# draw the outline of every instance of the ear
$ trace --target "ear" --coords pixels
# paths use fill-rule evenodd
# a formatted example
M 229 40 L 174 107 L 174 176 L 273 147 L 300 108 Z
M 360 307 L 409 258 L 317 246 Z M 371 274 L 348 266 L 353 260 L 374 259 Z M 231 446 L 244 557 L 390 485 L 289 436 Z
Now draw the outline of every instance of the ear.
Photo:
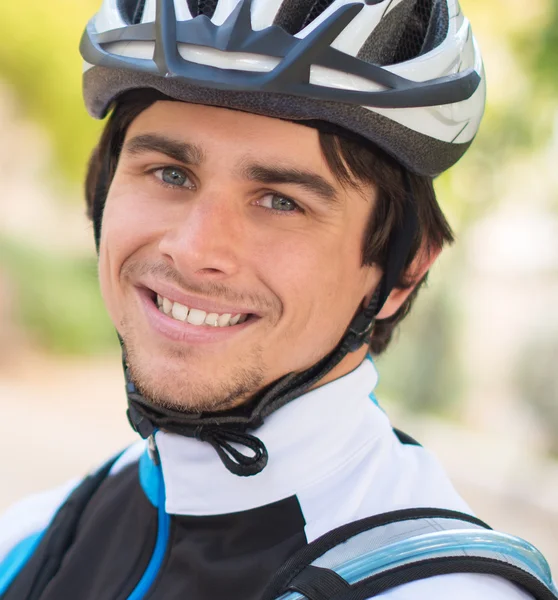
M 421 248 L 408 269 L 407 274 L 414 283 L 408 288 L 394 288 L 391 292 L 381 310 L 376 317 L 380 320 L 388 318 L 394 315 L 407 299 L 417 285 L 427 273 L 441 252 L 441 248 Z

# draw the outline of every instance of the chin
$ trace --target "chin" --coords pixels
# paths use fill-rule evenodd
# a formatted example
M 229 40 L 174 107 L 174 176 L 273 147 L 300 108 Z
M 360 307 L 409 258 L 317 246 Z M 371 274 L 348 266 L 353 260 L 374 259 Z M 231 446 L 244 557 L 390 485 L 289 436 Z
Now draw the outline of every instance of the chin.
M 188 361 L 182 368 L 177 365 L 169 366 L 168 361 L 159 368 L 154 368 L 153 361 L 136 361 L 132 355 L 129 365 L 131 377 L 141 394 L 149 401 L 158 406 L 188 412 L 212 412 L 226 410 L 243 403 L 265 385 L 264 371 L 259 367 L 251 367 L 243 366 L 226 373 L 219 369 L 219 377 L 216 377 L 215 370 L 199 369 L 193 364 L 195 360 Z M 220 362 L 212 363 L 217 369 Z

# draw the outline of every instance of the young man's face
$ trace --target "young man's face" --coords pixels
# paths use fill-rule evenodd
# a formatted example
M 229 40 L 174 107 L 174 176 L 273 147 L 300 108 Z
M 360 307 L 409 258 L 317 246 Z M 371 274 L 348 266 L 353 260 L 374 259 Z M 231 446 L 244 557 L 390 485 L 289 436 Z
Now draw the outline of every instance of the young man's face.
M 331 351 L 341 338 L 363 298 L 370 295 L 380 279 L 379 269 L 361 266 L 363 234 L 374 204 L 374 187 L 345 188 L 332 175 L 322 155 L 317 131 L 305 126 L 236 111 L 175 102 L 158 102 L 142 113 L 130 126 L 104 211 L 100 256 L 101 289 L 111 317 L 125 343 L 133 379 L 144 394 L 163 405 L 195 410 L 217 410 L 232 407 L 288 372 L 304 370 Z M 350 354 L 335 372 L 340 375 L 358 364 Z M 157 296 L 166 299 L 162 308 L 157 307 Z

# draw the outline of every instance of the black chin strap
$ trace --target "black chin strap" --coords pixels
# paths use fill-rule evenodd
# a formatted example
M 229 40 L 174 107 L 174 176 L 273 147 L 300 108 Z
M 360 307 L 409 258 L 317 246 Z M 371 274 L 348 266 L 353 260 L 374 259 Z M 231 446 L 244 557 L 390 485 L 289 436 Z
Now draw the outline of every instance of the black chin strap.
M 145 439 L 150 438 L 159 429 L 204 441 L 213 446 L 227 469 L 237 476 L 249 476 L 261 473 L 268 461 L 268 452 L 262 441 L 246 431 L 257 429 L 268 415 L 309 390 L 339 364 L 348 353 L 356 351 L 369 341 L 378 314 L 398 280 L 407 260 L 417 229 L 417 219 L 408 178 L 404 177 L 407 193 L 407 200 L 402 221 L 389 242 L 385 272 L 381 282 L 367 306 L 359 309 L 337 347 L 325 357 L 303 372 L 287 374 L 260 392 L 244 405 L 224 412 L 206 413 L 189 413 L 155 405 L 139 393 L 130 376 L 123 348 L 123 361 L 128 401 L 128 417 L 132 428 Z M 250 454 L 239 452 L 232 444 L 245 447 Z
M 246 405 L 220 413 L 188 413 L 155 405 L 140 394 L 130 377 L 124 353 L 123 357 L 128 403 L 128 419 L 133 429 L 146 440 L 159 429 L 208 442 L 214 447 L 226 468 L 232 473 L 239 476 L 250 476 L 261 472 L 268 463 L 268 452 L 262 440 L 246 432 L 259 427 L 268 415 L 304 393 L 319 381 L 337 365 L 350 351 L 354 351 L 362 345 L 372 329 L 374 323 L 373 312 L 370 307 L 356 316 L 346 336 L 335 350 L 307 370 L 300 373 L 291 373 L 281 378 L 249 401 Z M 245 455 L 230 444 L 244 446 L 251 454 Z M 357 326 L 363 326 L 363 331 L 356 330 Z M 364 318 L 364 314 L 370 314 L 369 318 Z

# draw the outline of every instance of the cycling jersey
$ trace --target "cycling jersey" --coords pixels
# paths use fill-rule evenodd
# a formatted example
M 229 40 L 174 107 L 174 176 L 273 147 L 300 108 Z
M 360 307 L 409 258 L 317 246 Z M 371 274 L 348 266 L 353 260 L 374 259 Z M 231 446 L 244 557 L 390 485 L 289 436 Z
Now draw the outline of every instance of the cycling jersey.
M 359 519 L 399 509 L 432 507 L 472 513 L 456 492 L 435 458 L 425 449 L 394 429 L 373 396 L 378 376 L 371 360 L 365 360 L 355 371 L 296 399 L 271 415 L 257 433 L 270 452 L 268 468 L 253 477 L 241 478 L 228 472 L 210 444 L 160 431 L 155 434 L 157 452 L 149 452 L 144 441 L 132 446 L 121 455 L 83 510 L 71 545 L 58 571 L 40 596 L 40 600 L 75 598 L 82 600 L 217 600 L 257 600 L 280 566 L 298 550 L 330 530 Z M 72 483 L 58 490 L 30 498 L 13 507 L 0 521 L 0 599 L 9 589 L 59 507 L 77 483 Z M 435 576 L 403 585 L 381 596 L 391 600 L 446 600 L 450 593 L 453 600 L 524 600 L 532 597 L 511 583 L 491 574 L 451 574 Z

